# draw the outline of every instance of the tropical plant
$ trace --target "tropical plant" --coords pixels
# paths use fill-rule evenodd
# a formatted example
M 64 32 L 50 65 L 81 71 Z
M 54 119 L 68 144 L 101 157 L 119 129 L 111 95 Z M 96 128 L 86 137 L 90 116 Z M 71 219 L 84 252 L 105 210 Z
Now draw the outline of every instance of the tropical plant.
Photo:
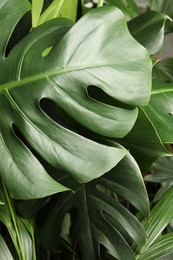
M 1 0 L 0 7 L 1 40 L 0 45 L 0 105 L 1 109 L 0 120 L 0 153 L 1 157 L 0 170 L 1 181 L 0 186 L 0 259 L 34 260 L 39 259 L 125 259 L 154 260 L 173 252 L 172 242 L 173 238 L 172 232 L 164 234 L 164 229 L 173 219 L 173 189 L 170 187 L 154 206 L 150 206 L 148 195 L 142 173 L 146 172 L 157 158 L 171 155 L 163 144 L 172 142 L 171 128 L 172 124 L 171 109 L 171 101 L 172 83 L 167 83 L 168 78 L 172 82 L 171 61 L 155 61 L 154 55 L 158 53 L 162 47 L 165 32 L 171 32 L 171 25 L 165 25 L 166 20 L 170 23 L 170 13 L 165 9 L 166 14 L 161 13 L 163 5 L 157 6 L 150 2 L 150 8 L 143 15 L 135 1 L 107 1 L 106 6 L 89 11 L 83 8 L 84 2 L 75 0 L 71 1 L 59 0 L 50 1 L 37 0 L 30 2 L 26 0 Z M 98 1 L 98 7 L 103 6 L 103 1 Z M 165 68 L 170 68 L 168 75 Z M 166 129 L 169 123 L 170 129 Z

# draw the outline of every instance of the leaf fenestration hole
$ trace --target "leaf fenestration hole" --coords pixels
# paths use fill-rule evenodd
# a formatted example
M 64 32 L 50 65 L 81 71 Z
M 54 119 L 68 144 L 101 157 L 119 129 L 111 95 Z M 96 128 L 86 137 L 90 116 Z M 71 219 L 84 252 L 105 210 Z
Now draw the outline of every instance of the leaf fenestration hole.
M 134 107 L 132 106 L 119 101 L 113 98 L 105 92 L 100 88 L 96 86 L 90 85 L 87 88 L 87 93 L 90 98 L 105 104 L 120 108 L 129 109 L 134 109 Z
M 31 26 L 31 12 L 27 12 L 18 22 L 13 31 L 10 37 L 6 46 L 5 53 L 5 57 L 9 57 L 8 56 L 11 51 L 15 46 L 18 42 L 19 42 L 27 35 L 30 30 Z
M 51 51 L 53 47 L 53 46 L 46 48 L 42 53 L 41 55 L 43 58 L 47 56 Z

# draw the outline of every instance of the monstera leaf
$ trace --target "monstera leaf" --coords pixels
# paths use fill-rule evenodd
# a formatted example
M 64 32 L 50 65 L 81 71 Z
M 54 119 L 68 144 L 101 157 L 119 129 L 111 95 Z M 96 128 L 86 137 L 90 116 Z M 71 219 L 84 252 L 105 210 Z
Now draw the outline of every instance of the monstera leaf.
M 131 155 L 127 155 L 118 165 L 105 175 L 87 184 L 73 184 L 74 193 L 68 192 L 61 194 L 52 208 L 49 213 L 43 229 L 42 238 L 42 243 L 47 249 L 57 251 L 60 246 L 60 241 L 65 241 L 74 251 L 80 255 L 79 259 L 108 259 L 100 256 L 102 248 L 110 255 L 117 259 L 135 259 L 135 255 L 131 247 L 134 241 L 140 250 L 146 241 L 145 233 L 141 225 L 135 217 L 121 204 L 117 197 L 126 199 L 142 212 L 145 217 L 149 216 L 149 202 L 141 174 L 138 166 Z
M 70 29 L 73 23 L 65 19 L 54 19 L 36 28 L 17 44 L 7 53 L 7 48 L 10 36 L 21 18 L 30 8 L 29 2 L 21 0 L 2 0 L 0 6 L 1 41 L 0 46 L 0 106 L 1 110 L 0 119 L 0 156 L 1 160 L 0 169 L 1 176 L 13 198 L 21 198 L 25 199 L 42 197 L 68 189 L 52 179 L 47 173 L 42 165 L 41 158 L 56 168 L 63 170 L 81 183 L 90 181 L 102 175 L 116 165 L 127 152 L 123 149 L 104 144 L 93 140 L 92 135 L 88 136 L 73 129 L 70 123 L 65 124 L 58 111 L 62 111 L 67 116 L 93 133 L 107 137 L 123 137 L 132 129 L 138 114 L 138 106 L 147 104 L 150 96 L 151 74 L 151 62 L 147 51 L 132 38 L 128 31 L 126 23 L 122 12 L 111 6 L 92 11 L 85 16 Z M 51 102 L 56 106 L 54 117 L 49 112 L 49 105 L 43 105 Z M 97 93 L 102 92 L 101 100 L 97 99 Z M 48 48 L 52 48 L 49 53 L 43 52 Z M 9 17 L 9 12 L 14 13 Z

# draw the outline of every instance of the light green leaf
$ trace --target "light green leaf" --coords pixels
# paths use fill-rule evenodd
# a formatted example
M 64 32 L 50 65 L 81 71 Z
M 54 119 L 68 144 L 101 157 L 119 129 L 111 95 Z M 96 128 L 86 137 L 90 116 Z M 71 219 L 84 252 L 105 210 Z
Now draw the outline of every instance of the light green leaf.
M 67 0 L 69 1 L 63 0 L 54 0 L 44 12 L 43 12 L 38 21 L 38 25 L 39 25 L 51 19 L 58 17 L 64 17 L 75 21 L 76 19 L 77 12 L 78 0 Z
M 58 17 L 60 14 L 60 10 L 63 4 L 64 0 L 54 0 L 43 13 L 40 17 L 38 21 L 38 25 L 39 25 L 51 19 Z
M 165 256 L 173 252 L 173 233 L 169 233 L 167 234 L 166 234 L 157 238 L 153 244 L 148 248 L 146 252 L 141 255 L 142 256 L 137 257 L 138 260 L 155 260 L 159 258 L 160 259 L 159 257 Z
M 0 259 L 3 260 L 14 260 L 14 259 L 11 254 L 10 251 L 7 246 L 2 236 L 1 235 L 0 233 Z
M 161 233 L 164 229 L 171 221 L 173 218 L 173 187 L 171 187 L 164 195 L 161 200 L 158 201 L 151 211 L 150 217 L 143 220 L 142 223 L 147 235 L 147 241 L 143 248 L 141 252 L 142 254 L 148 250 L 148 249 L 153 243 L 156 239 Z
M 173 101 L 172 103 L 173 95 L 173 83 L 166 83 L 162 81 L 158 80 L 153 80 L 153 85 L 151 97 L 149 104 L 143 108 L 145 111 L 147 115 L 153 124 L 161 139 L 163 143 L 172 143 L 173 141 L 173 136 L 172 132 L 173 124 Z
M 43 6 L 44 0 L 32 0 L 32 27 L 34 28 L 36 27 L 41 13 Z
M 135 39 L 139 42 L 149 51 L 150 55 L 153 55 L 158 53 L 161 49 L 163 44 L 164 36 L 164 30 L 165 22 L 167 19 L 172 20 L 167 15 L 153 11 L 148 11 L 135 18 L 128 23 L 128 26 L 131 33 Z
M 132 129 L 138 114 L 137 106 L 147 104 L 150 98 L 151 78 L 151 61 L 146 50 L 132 38 L 128 31 L 124 16 L 121 11 L 111 6 L 107 6 L 90 12 L 80 20 L 67 32 L 72 23 L 64 19 L 54 19 L 38 27 L 30 33 L 12 49 L 8 56 L 4 60 L 5 50 L 10 34 L 14 27 L 14 19 L 19 20 L 23 12 L 11 18 L 10 23 L 6 22 L 6 16 L 0 16 L 1 30 L 9 31 L 4 36 L 0 44 L 0 63 L 1 67 L 0 84 L 0 101 L 1 105 L 0 124 L 0 155 L 1 159 L 0 170 L 1 175 L 12 197 L 25 199 L 43 197 L 66 189 L 63 185 L 53 180 L 46 172 L 42 164 L 42 158 L 55 168 L 64 170 L 79 182 L 87 182 L 102 175 L 111 169 L 123 158 L 127 151 L 98 142 L 94 141 L 93 132 L 108 137 L 123 137 Z M 11 7 L 19 9 L 15 4 L 14 0 L 4 1 L 5 7 L 1 5 L 0 12 L 10 11 Z M 43 50 L 53 47 L 47 56 L 42 57 Z M 76 126 L 83 125 L 87 131 L 81 133 Z M 102 92 L 101 100 L 97 99 L 96 94 Z M 51 107 L 57 109 L 52 109 L 54 113 L 48 113 Z

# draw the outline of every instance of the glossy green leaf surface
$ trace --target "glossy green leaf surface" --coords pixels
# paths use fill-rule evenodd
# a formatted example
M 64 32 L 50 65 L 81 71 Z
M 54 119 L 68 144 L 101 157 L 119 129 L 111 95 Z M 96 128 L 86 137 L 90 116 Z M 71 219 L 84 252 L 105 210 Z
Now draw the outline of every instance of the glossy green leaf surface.
M 148 116 L 155 127 L 162 141 L 163 142 L 168 143 L 172 143 L 173 141 L 172 129 L 173 127 L 173 101 L 172 103 L 173 95 L 173 84 L 172 82 L 168 83 L 158 80 L 153 80 L 153 84 L 151 97 L 150 101 L 148 105 L 144 107 L 144 109 L 147 115 Z
M 132 157 L 128 155 L 113 169 L 108 173 L 101 177 L 87 184 L 74 187 L 75 193 L 63 193 L 59 198 L 49 214 L 45 224 L 44 230 L 42 235 L 43 239 L 42 243 L 49 249 L 58 250 L 60 241 L 61 227 L 66 223 L 67 230 L 62 238 L 70 243 L 74 251 L 78 249 L 82 248 L 81 254 L 81 259 L 86 259 L 89 257 L 92 259 L 96 259 L 100 253 L 100 245 L 104 246 L 104 247 L 109 254 L 119 259 L 136 259 L 130 246 L 134 241 L 140 249 L 145 244 L 146 236 L 137 219 L 123 206 L 119 202 L 116 198 L 116 193 L 126 199 L 141 211 L 147 217 L 149 213 L 149 202 L 141 174 L 139 169 L 136 163 Z M 69 227 L 69 219 L 67 222 L 67 216 L 71 218 Z M 65 216 L 65 222 L 63 221 Z
M 116 140 L 119 142 L 130 151 L 130 152 L 133 156 L 137 162 L 142 172 L 145 172 L 152 164 L 155 160 L 161 156 L 164 156 L 169 155 L 162 143 L 156 131 L 156 130 L 147 116 L 143 110 L 141 109 L 138 116 L 137 120 L 133 128 L 124 138 Z
M 55 105 L 58 111 L 63 111 L 68 117 L 98 134 L 110 137 L 121 137 L 127 134 L 133 126 L 138 114 L 138 105 L 144 105 L 148 103 L 150 97 L 151 77 L 151 61 L 146 50 L 133 39 L 128 31 L 124 16 L 119 10 L 111 6 L 100 8 L 89 13 L 71 28 L 72 23 L 64 19 L 54 19 L 38 27 L 30 33 L 12 49 L 6 58 L 5 53 L 5 48 L 16 23 L 29 8 L 26 1 L 20 1 L 23 8 L 16 6 L 14 0 L 6 1 L 4 0 L 0 7 L 0 13 L 5 14 L 9 9 L 14 8 L 14 15 L 6 19 L 5 15 L 0 15 L 1 29 L 4 34 L 0 46 L 0 64 L 1 68 L 0 87 L 0 104 L 2 112 L 0 116 L 0 154 L 1 158 L 0 173 L 10 192 L 13 197 L 26 199 L 46 196 L 56 192 L 66 190 L 66 188 L 53 180 L 47 173 L 36 157 L 35 152 L 50 164 L 67 172 L 79 182 L 87 182 L 100 176 L 115 166 L 124 156 L 127 152 L 125 150 L 101 144 L 83 136 L 72 128 L 70 124 L 64 124 L 64 118 L 60 118 L 60 113 L 55 114 L 56 120 L 48 114 L 48 106 L 43 109 L 42 102 L 51 102 Z M 99 101 L 91 96 L 98 90 L 104 93 L 103 100 Z M 44 50 L 53 46 L 48 56 L 42 56 Z M 104 103 L 108 98 L 108 104 Z
M 148 249 L 145 253 L 138 257 L 136 258 L 139 260 L 154 260 L 159 258 L 160 260 L 160 257 L 165 256 L 173 252 L 173 233 L 171 233 L 162 236 L 156 239 L 154 243 Z
M 153 55 L 158 53 L 161 49 L 163 44 L 164 36 L 164 32 L 165 20 L 170 19 L 167 15 L 153 11 L 148 11 L 133 19 L 133 20 L 129 21 L 128 26 L 131 33 L 137 41 L 138 41 L 149 51 L 150 55 Z

